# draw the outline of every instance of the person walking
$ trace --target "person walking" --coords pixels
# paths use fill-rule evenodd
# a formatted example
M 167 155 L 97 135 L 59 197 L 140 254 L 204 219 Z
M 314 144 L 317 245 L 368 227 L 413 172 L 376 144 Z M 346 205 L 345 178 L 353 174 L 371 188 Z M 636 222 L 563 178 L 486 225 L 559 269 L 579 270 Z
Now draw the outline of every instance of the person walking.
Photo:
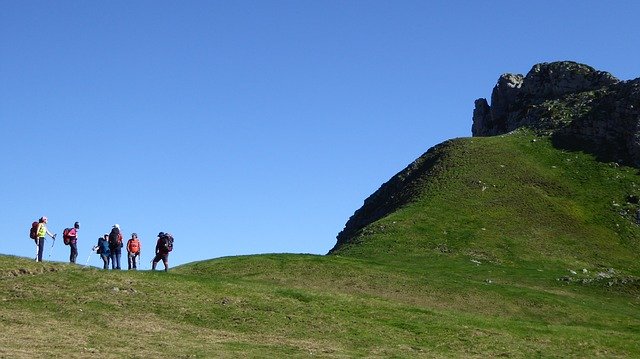
M 136 233 L 132 233 L 131 237 L 127 243 L 128 265 L 128 270 L 134 269 L 135 271 L 137 268 L 136 261 L 139 257 L 141 253 L 141 244 Z
M 122 236 L 120 230 L 120 226 L 116 223 L 108 236 L 110 253 L 111 263 L 112 269 L 121 270 L 120 262 L 121 256 L 121 252 L 123 245 Z
M 77 245 L 77 241 L 78 231 L 80 227 L 80 223 L 79 222 L 75 222 L 73 228 L 72 228 L 67 232 L 66 236 L 68 236 L 68 243 L 70 247 L 70 263 L 76 263 L 76 259 L 78 255 Z
M 173 236 L 169 233 L 160 232 L 158 235 L 158 239 L 155 250 L 156 254 L 152 262 L 152 270 L 155 270 L 157 263 L 161 260 L 163 261 L 165 272 L 168 271 L 168 257 L 173 248 Z
M 43 253 L 44 251 L 45 241 L 46 235 L 49 235 L 55 242 L 56 234 L 52 234 L 47 228 L 48 219 L 45 215 L 39 219 L 36 231 L 37 235 L 35 241 L 37 251 L 36 258 L 35 258 L 37 262 L 42 262 Z
M 104 233 L 104 236 L 98 238 L 97 245 L 92 248 L 96 251 L 96 253 L 100 255 L 103 262 L 103 269 L 107 270 L 109 267 L 110 256 L 109 239 L 108 241 L 109 235 Z

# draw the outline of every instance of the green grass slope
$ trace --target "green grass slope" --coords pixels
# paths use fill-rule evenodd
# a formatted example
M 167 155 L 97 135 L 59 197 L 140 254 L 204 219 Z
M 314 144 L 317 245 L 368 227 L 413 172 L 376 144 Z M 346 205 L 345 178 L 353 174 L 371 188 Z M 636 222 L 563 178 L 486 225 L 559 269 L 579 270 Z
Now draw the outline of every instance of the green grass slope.
M 613 267 L 635 273 L 639 271 L 640 227 L 635 223 L 640 195 L 640 179 L 636 169 L 595 161 L 592 156 L 578 152 L 561 151 L 552 147 L 548 138 L 534 136 L 523 130 L 504 136 L 451 140 L 441 145 L 442 159 L 434 164 L 424 177 L 414 181 L 421 182 L 422 193 L 411 203 L 365 228 L 353 239 L 332 253 L 390 261 L 404 262 L 408 258 L 427 260 L 436 254 L 446 253 L 451 256 L 467 256 L 479 260 L 505 264 L 546 263 L 583 268 Z
M 15 358 L 54 357 L 146 358 L 275 357 L 405 357 L 559 357 L 640 357 L 640 291 L 638 283 L 638 228 L 634 223 L 637 170 L 598 163 L 585 154 L 554 150 L 548 140 L 522 132 L 510 136 L 453 140 L 443 146 L 445 159 L 437 163 L 416 200 L 366 227 L 357 237 L 328 256 L 278 254 L 222 258 L 185 265 L 168 272 L 116 272 L 56 263 L 38 263 L 22 258 L 0 255 L 0 357 Z

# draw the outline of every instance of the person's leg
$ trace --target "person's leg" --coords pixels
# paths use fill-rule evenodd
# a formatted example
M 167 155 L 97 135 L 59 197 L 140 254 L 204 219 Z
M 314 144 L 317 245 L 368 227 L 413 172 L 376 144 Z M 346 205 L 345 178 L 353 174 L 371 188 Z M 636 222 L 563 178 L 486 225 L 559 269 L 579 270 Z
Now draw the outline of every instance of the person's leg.
M 168 261 L 168 254 L 165 254 L 163 257 L 163 263 L 165 268 L 165 272 L 168 271 L 169 266 Z
M 138 255 L 137 253 L 132 256 L 132 267 L 134 270 L 137 269 L 137 261 L 139 254 Z
M 117 269 L 120 270 L 121 268 L 121 253 L 119 250 L 116 254 L 117 262 Z
M 42 262 L 43 255 L 45 243 L 45 238 L 42 237 L 38 239 L 38 262 Z
M 77 249 L 77 243 L 73 242 L 71 243 L 70 244 L 70 263 L 76 263 L 76 259 L 78 254 Z
M 116 258 L 115 252 L 110 252 L 111 269 L 113 270 L 116 269 Z
M 153 258 L 152 265 L 152 270 L 155 270 L 156 268 L 156 266 L 160 259 L 160 255 L 159 254 L 155 254 L 157 255 Z
M 109 261 L 109 257 L 107 255 L 103 254 L 101 254 L 101 257 L 103 261 L 103 269 L 107 270 L 108 269 Z

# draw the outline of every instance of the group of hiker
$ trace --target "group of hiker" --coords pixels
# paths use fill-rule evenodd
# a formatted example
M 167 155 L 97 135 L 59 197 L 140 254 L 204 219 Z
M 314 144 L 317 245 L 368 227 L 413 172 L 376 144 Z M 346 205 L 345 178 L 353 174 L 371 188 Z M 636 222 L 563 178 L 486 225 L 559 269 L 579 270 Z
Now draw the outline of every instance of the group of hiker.
M 121 262 L 122 248 L 124 247 L 122 235 L 119 224 L 114 224 L 110 232 L 98 238 L 97 244 L 92 248 L 92 252 L 98 253 L 103 261 L 103 269 L 109 269 L 109 263 L 112 270 L 121 270 Z M 33 222 L 30 232 L 30 237 L 35 241 L 37 254 L 35 260 L 41 263 L 45 245 L 45 239 L 47 235 L 55 241 L 57 234 L 53 234 L 47 229 L 48 218 L 44 216 L 37 221 Z M 169 254 L 173 249 L 173 237 L 170 233 L 160 232 L 158 238 L 155 249 L 155 256 L 152 261 L 152 270 L 155 270 L 158 262 L 162 261 L 164 266 L 164 270 L 168 271 L 168 258 Z M 141 252 L 142 246 L 137 234 L 132 233 L 126 244 L 128 267 L 129 270 L 136 270 L 141 257 Z M 70 247 L 70 263 L 75 263 L 78 255 L 77 245 L 80 222 L 75 222 L 73 227 L 65 228 L 63 232 L 63 242 Z

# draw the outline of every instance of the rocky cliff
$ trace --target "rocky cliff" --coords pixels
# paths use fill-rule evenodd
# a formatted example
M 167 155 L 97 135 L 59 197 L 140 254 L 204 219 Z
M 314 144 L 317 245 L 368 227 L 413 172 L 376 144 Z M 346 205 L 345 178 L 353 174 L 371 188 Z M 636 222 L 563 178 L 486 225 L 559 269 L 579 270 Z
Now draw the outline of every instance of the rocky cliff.
M 556 147 L 594 153 L 600 160 L 619 162 L 640 167 L 640 78 L 622 82 L 610 74 L 580 63 L 565 61 L 537 64 L 524 76 L 520 74 L 505 74 L 499 77 L 491 96 L 491 106 L 484 97 L 475 101 L 472 130 L 473 136 L 490 136 L 504 134 L 525 126 L 551 138 Z M 364 227 L 395 211 L 418 196 L 424 182 L 437 171 L 447 144 L 446 142 L 433 148 L 396 175 L 365 200 L 364 205 L 354 213 L 338 236 L 336 245 L 329 253 L 334 252 L 343 245 L 352 241 Z
M 603 160 L 621 162 L 640 167 L 640 78 L 628 81 L 621 81 L 610 74 L 579 63 L 566 61 L 537 64 L 524 76 L 520 74 L 504 74 L 499 78 L 491 96 L 491 106 L 484 97 L 476 100 L 473 115 L 472 136 L 489 136 L 507 133 L 521 127 L 527 127 L 552 136 L 556 145 L 561 148 L 576 149 L 594 153 Z

